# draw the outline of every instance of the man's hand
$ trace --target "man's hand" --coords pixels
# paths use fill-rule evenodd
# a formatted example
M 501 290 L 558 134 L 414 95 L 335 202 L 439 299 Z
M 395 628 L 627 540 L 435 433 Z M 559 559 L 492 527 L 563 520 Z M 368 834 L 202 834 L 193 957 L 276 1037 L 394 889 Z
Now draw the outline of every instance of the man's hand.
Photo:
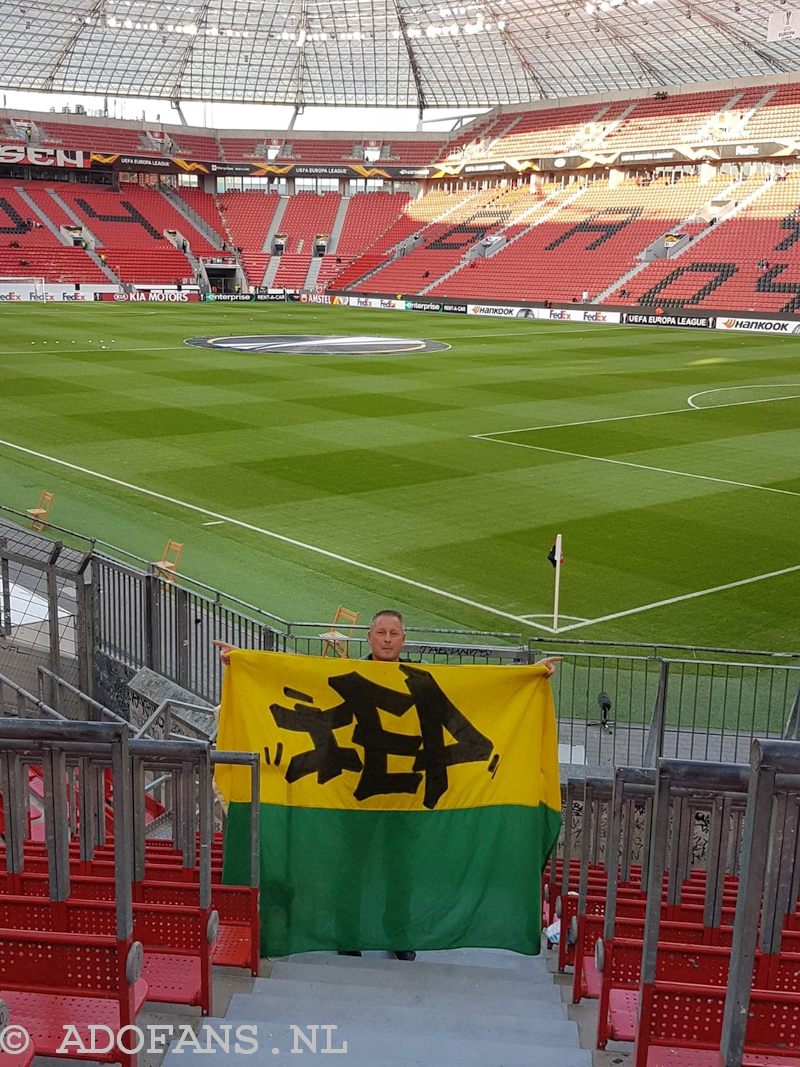
M 545 666 L 547 671 L 547 677 L 550 678 L 554 673 L 556 669 L 556 665 L 564 659 L 560 656 L 548 657 L 536 662 L 536 665 Z
M 222 664 L 226 667 L 229 665 L 230 660 L 229 655 L 231 651 L 236 649 L 236 646 L 220 640 L 214 639 L 211 644 L 219 649 L 219 657 Z

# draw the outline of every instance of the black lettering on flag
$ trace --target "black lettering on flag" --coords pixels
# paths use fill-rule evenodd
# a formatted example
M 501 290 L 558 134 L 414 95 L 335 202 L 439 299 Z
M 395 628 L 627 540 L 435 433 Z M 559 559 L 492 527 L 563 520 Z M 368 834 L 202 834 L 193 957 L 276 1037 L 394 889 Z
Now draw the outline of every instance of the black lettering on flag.
M 112 215 L 98 213 L 84 198 L 76 198 L 76 202 L 88 217 L 107 222 L 132 223 L 142 226 L 148 234 L 158 240 L 164 240 L 163 235 L 127 200 L 121 200 L 121 206 L 126 209 L 126 214 Z
M 289 783 L 316 772 L 318 784 L 323 785 L 346 770 L 362 772 L 353 794 L 356 800 L 365 800 L 372 796 L 416 793 L 424 776 L 425 783 L 423 805 L 432 810 L 448 789 L 448 767 L 471 762 L 488 762 L 494 746 L 448 698 L 430 672 L 416 667 L 401 665 L 410 693 L 406 694 L 383 686 L 354 672 L 328 678 L 328 684 L 342 699 L 341 703 L 325 710 L 315 706 L 311 696 L 285 687 L 284 694 L 298 699 L 292 708 L 272 703 L 270 710 L 278 728 L 309 734 L 313 748 L 291 757 L 285 775 Z M 418 713 L 419 733 L 397 733 L 384 728 L 381 712 L 400 718 L 414 707 Z M 333 732 L 354 723 L 351 742 L 363 748 L 363 761 L 356 749 L 340 745 Z M 410 757 L 414 762 L 408 771 L 389 771 L 389 756 Z M 452 744 L 445 741 L 445 730 L 452 739 Z M 498 756 L 491 769 L 496 771 Z M 269 764 L 269 754 L 265 749 L 265 758 Z M 275 765 L 280 761 L 276 751 Z
M 352 711 L 346 703 L 325 711 L 311 704 L 311 698 L 299 693 L 300 698 L 304 703 L 296 703 L 290 708 L 275 703 L 269 707 L 277 726 L 291 731 L 308 733 L 313 746 L 312 750 L 295 755 L 290 759 L 286 772 L 286 781 L 291 783 L 309 774 L 316 773 L 318 783 L 323 784 L 339 775 L 344 769 L 358 771 L 362 769 L 362 762 L 355 749 L 341 747 L 334 736 L 333 731 L 352 722 Z M 287 695 L 295 691 L 283 690 Z
M 769 292 L 776 293 L 793 293 L 794 297 L 779 309 L 780 313 L 787 313 L 796 311 L 800 305 L 800 281 L 796 282 L 785 281 L 777 282 L 773 280 L 790 266 L 790 263 L 774 264 L 756 280 L 756 291 L 763 293 Z
M 712 292 L 738 272 L 738 266 L 734 263 L 695 262 L 676 268 L 639 298 L 640 305 L 663 304 L 669 306 L 683 306 L 699 304 Z M 701 286 L 690 296 L 673 297 L 661 296 L 677 279 L 691 273 L 704 274 L 713 274 L 714 276 Z
M 394 733 L 385 729 L 381 723 L 380 709 L 398 718 L 413 706 L 413 697 L 382 686 L 354 672 L 350 674 L 329 678 L 328 684 L 343 697 L 345 702 L 335 710 L 340 711 L 346 708 L 356 724 L 351 737 L 354 743 L 364 747 L 363 771 L 354 793 L 355 799 L 362 800 L 372 796 L 396 793 L 414 794 L 417 790 L 422 776 L 415 772 L 388 772 L 388 755 L 415 756 L 421 743 L 421 736 Z
M 447 767 L 458 764 L 488 761 L 493 749 L 492 742 L 476 729 L 449 699 L 429 672 L 418 668 L 401 665 L 418 711 L 422 737 L 422 746 L 415 760 L 414 768 L 425 771 L 425 790 L 423 803 L 426 808 L 433 809 L 448 787 Z M 456 743 L 447 745 L 443 736 L 446 729 Z
M 599 233 L 600 237 L 584 246 L 585 251 L 594 250 L 611 238 L 636 219 L 642 215 L 642 207 L 621 208 L 615 209 L 608 209 L 597 212 L 578 223 L 549 244 L 545 246 L 545 251 L 550 251 L 555 249 L 577 234 Z

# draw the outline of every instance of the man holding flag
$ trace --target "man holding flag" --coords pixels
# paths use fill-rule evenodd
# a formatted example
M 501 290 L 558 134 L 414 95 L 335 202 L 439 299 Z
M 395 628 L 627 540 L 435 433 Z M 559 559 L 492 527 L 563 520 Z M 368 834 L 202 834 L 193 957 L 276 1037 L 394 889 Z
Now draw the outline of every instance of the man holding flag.
M 406 637 L 401 613 L 386 609 L 373 616 L 368 635 L 371 662 L 235 650 L 223 645 L 221 655 L 226 664 L 218 744 L 223 749 L 263 752 L 261 794 L 263 951 L 270 956 L 317 950 L 390 949 L 405 943 L 421 948 L 496 947 L 536 954 L 540 945 L 540 874 L 561 824 L 556 727 L 549 680 L 558 658 L 551 657 L 534 666 L 424 666 L 400 661 Z M 230 801 L 225 866 L 226 879 L 234 881 L 244 861 L 245 793 L 237 768 L 219 768 L 217 784 Z M 400 959 L 414 959 L 413 951 L 395 952 Z

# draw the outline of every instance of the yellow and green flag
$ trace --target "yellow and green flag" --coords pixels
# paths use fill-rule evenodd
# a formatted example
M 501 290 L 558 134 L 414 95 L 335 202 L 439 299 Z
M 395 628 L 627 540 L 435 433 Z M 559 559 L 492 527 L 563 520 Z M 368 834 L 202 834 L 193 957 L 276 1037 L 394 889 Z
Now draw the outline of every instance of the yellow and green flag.
M 261 881 L 262 951 L 271 956 L 326 949 L 422 950 L 462 947 L 498 947 L 535 955 L 540 947 L 540 875 L 561 826 L 556 725 L 550 685 L 544 666 L 447 666 L 322 658 L 241 650 L 232 652 L 225 676 L 218 739 L 220 749 L 261 753 Z M 216 771 L 217 785 L 229 803 L 225 856 L 225 881 L 247 881 L 249 770 L 222 765 Z

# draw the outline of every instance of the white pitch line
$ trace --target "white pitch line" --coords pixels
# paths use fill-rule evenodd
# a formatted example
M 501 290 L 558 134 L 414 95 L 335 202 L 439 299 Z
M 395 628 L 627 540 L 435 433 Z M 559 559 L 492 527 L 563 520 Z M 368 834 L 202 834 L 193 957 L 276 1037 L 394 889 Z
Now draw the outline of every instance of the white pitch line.
M 207 527 L 225 524 L 225 520 L 211 520 L 213 521 L 204 522 L 201 524 L 203 527 Z
M 708 588 L 617 612 L 583 622 L 574 623 L 558 629 L 558 633 L 576 629 L 586 626 L 614 620 L 642 612 L 705 596 L 769 579 L 800 571 L 800 564 L 792 566 Z
M 733 402 L 698 408 L 694 406 L 638 414 L 609 417 L 556 424 L 547 424 L 507 430 L 469 435 L 474 439 L 490 439 L 494 437 L 543 430 L 574 427 L 654 417 L 664 415 L 677 414 L 698 411 L 716 410 L 736 406 L 742 406 L 782 401 L 788 399 L 793 399 L 797 397 L 774 397 L 770 398 Z M 782 388 L 787 387 L 778 385 L 773 388 Z
M 592 620 L 581 617 L 559 614 L 560 619 L 574 620 L 579 625 L 590 623 Z M 552 612 L 547 613 L 534 613 L 521 617 L 528 621 L 538 618 L 552 618 Z M 561 627 L 556 631 L 551 631 L 555 633 L 561 632 Z
M 531 623 L 523 617 L 490 607 L 470 599 L 377 567 L 293 538 L 155 491 L 151 490 L 1 439 L 0 444 L 8 448 L 141 494 L 262 535 L 283 543 L 389 579 L 503 618 L 553 633 L 552 627 L 539 623 Z
M 484 437 L 486 441 L 512 447 L 517 447 L 574 458 L 650 471 L 738 487 L 758 490 L 781 495 L 788 495 L 794 497 L 800 497 L 800 492 L 781 489 L 710 476 L 696 474 L 632 462 L 556 449 L 516 442 L 512 442 L 492 437 Z
M 765 389 L 796 388 L 800 387 L 800 383 L 789 383 L 787 384 L 754 384 L 739 386 L 720 387 L 712 389 L 700 391 L 688 397 L 687 404 L 691 407 L 697 410 L 711 410 L 718 406 L 722 407 L 727 405 L 718 405 L 698 406 L 693 402 L 696 398 L 714 393 L 736 391 L 750 389 Z M 753 401 L 750 403 L 758 403 L 771 402 L 775 400 L 796 399 L 800 399 L 798 395 L 786 396 L 788 397 L 770 398 L 760 401 Z

